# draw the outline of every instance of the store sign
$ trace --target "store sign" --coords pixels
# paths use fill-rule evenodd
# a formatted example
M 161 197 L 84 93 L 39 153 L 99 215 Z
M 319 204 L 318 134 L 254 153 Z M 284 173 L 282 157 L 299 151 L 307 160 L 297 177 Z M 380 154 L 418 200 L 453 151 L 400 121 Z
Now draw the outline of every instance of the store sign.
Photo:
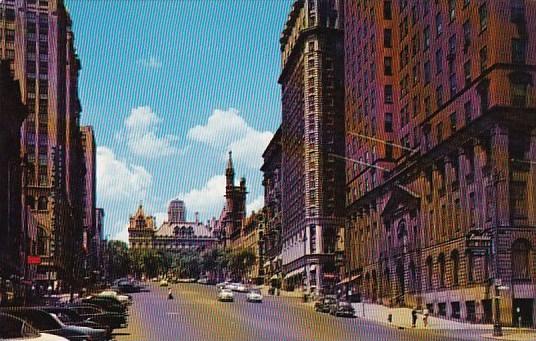
M 32 265 L 36 265 L 41 264 L 41 260 L 40 256 L 28 256 L 27 259 L 27 264 Z

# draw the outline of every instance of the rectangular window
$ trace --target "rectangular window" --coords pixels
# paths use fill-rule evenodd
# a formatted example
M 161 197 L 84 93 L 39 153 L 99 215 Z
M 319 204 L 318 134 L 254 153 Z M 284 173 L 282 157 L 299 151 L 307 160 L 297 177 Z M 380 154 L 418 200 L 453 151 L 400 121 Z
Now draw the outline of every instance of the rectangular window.
M 441 36 L 443 30 L 442 25 L 442 21 L 441 14 L 437 12 L 435 20 L 436 24 L 436 31 L 437 37 Z
M 392 104 L 393 102 L 393 86 L 391 85 L 385 85 L 384 90 L 384 98 L 385 96 L 384 102 L 388 104 Z
M 467 52 L 469 47 L 471 44 L 471 36 L 470 23 L 471 22 L 467 21 L 463 24 L 464 43 L 464 52 Z
M 384 47 L 387 48 L 391 48 L 392 46 L 392 30 L 390 29 L 384 29 Z
M 454 218 L 455 230 L 458 231 L 460 230 L 461 221 L 460 218 L 461 210 L 461 206 L 460 199 L 455 199 L 454 204 Z
M 424 108 L 426 115 L 426 116 L 430 116 L 432 112 L 431 111 L 431 101 L 430 96 L 428 96 L 424 98 Z
M 510 200 L 512 212 L 512 217 L 515 219 L 524 219 L 528 216 L 527 193 L 527 183 L 523 181 L 512 181 L 510 184 Z
M 456 1 L 454 0 L 448 0 L 449 14 L 449 19 L 451 22 L 455 20 L 455 9 Z
M 449 44 L 449 56 L 452 56 L 449 58 L 455 58 L 456 50 L 456 36 L 454 33 L 449 39 L 448 46 Z
M 383 13 L 384 19 L 389 20 L 393 19 L 392 18 L 392 1 L 384 1 L 383 6 Z
M 385 126 L 384 128 L 385 132 L 392 132 L 393 130 L 393 117 L 392 113 L 385 113 Z
M 527 83 L 521 83 L 515 82 L 510 85 L 512 86 L 511 87 L 512 105 L 518 107 L 526 107 L 527 103 Z
M 488 19 L 488 14 L 487 10 L 486 3 L 485 3 L 480 6 L 479 11 L 480 30 L 481 32 L 487 29 Z
M 442 59 L 442 50 L 441 48 L 437 50 L 435 55 L 436 65 L 436 73 L 441 73 L 442 71 L 443 62 Z
M 470 226 L 474 226 L 476 221 L 476 212 L 475 214 L 476 206 L 476 202 L 475 193 L 473 192 L 472 191 L 469 195 L 469 220 Z
M 390 144 L 386 144 L 385 148 L 386 158 L 388 160 L 392 160 L 393 158 L 393 149 L 392 142 L 390 141 L 387 142 Z
M 455 132 L 457 128 L 457 116 L 456 112 L 453 112 L 450 116 L 449 120 L 450 122 L 450 127 L 451 133 Z
M 465 86 L 466 86 L 470 85 L 471 81 L 471 60 L 469 60 L 464 63 L 464 78 Z
M 480 58 L 480 68 L 481 72 L 483 72 L 487 69 L 488 65 L 488 55 L 487 46 L 485 46 L 480 50 L 479 54 Z
M 526 41 L 527 40 L 514 38 L 513 40 L 512 38 L 512 62 L 518 64 L 525 64 L 526 60 Z
M 510 0 L 510 8 L 511 14 L 510 21 L 516 23 L 520 23 L 524 21 L 525 19 L 525 10 L 523 0 Z
M 437 142 L 439 143 L 443 141 L 443 123 L 441 122 L 439 123 L 438 123 L 436 128 L 437 130 Z
M 449 79 L 450 97 L 452 98 L 456 95 L 457 91 L 456 75 L 454 74 L 452 74 Z
M 442 86 L 438 86 L 436 90 L 436 104 L 438 108 L 442 106 L 443 104 L 443 90 Z
M 424 64 L 424 81 L 425 85 L 430 83 L 431 79 L 431 73 L 430 62 L 428 61 L 427 60 Z
M 414 96 L 412 100 L 413 108 L 413 117 L 417 116 L 418 113 L 420 109 L 419 98 L 418 96 Z
M 467 101 L 464 105 L 465 121 L 466 126 L 472 119 L 472 105 L 471 101 Z
M 423 33 L 424 37 L 424 49 L 425 51 L 429 49 L 430 47 L 430 31 L 429 26 L 426 26 L 424 29 Z
M 384 57 L 384 75 L 386 75 L 390 76 L 393 74 L 392 61 L 392 57 Z

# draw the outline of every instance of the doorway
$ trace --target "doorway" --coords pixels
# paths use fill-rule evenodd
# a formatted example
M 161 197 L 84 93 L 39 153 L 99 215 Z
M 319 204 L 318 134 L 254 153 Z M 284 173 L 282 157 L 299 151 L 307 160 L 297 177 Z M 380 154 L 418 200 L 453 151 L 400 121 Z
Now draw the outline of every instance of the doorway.
M 533 299 L 514 299 L 513 302 L 513 315 L 512 313 L 513 319 L 513 326 L 520 327 L 532 327 L 533 323 Z

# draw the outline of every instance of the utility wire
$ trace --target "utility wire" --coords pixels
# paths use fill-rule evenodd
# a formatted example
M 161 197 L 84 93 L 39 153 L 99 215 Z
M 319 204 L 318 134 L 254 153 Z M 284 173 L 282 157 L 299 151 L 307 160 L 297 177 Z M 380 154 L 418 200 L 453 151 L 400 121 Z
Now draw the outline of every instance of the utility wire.
M 356 136 L 361 138 L 368 139 L 373 141 L 378 142 L 395 147 L 397 147 L 401 149 L 406 150 L 413 152 L 417 152 L 419 150 L 411 148 L 401 145 L 390 142 L 376 138 L 365 135 L 360 134 L 355 132 L 349 131 L 348 134 Z

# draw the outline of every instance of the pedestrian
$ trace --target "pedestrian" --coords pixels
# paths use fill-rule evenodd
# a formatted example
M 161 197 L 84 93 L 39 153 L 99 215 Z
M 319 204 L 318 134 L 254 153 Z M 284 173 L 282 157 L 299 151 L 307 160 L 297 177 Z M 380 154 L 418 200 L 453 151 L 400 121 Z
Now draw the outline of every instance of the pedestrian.
M 424 327 L 427 327 L 428 323 L 428 319 L 429 311 L 426 307 L 423 311 L 423 321 Z
M 413 308 L 412 313 L 411 311 L 412 319 L 412 328 L 415 328 L 416 327 L 417 317 L 417 312 L 416 308 Z
M 168 290 L 168 299 L 171 300 L 174 298 L 172 293 L 171 288 Z

